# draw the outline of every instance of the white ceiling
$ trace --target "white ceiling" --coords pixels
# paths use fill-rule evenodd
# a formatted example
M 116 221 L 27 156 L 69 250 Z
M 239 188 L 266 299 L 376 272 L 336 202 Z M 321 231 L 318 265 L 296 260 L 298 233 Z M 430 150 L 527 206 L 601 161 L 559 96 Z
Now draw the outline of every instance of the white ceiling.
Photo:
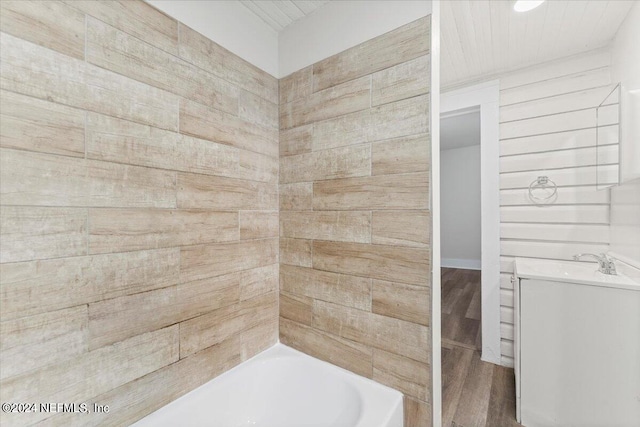
M 480 113 L 476 108 L 471 111 L 467 111 L 463 110 L 458 112 L 454 112 L 441 119 L 440 124 L 440 144 L 441 150 L 446 150 L 479 145 L 481 136 L 480 129 L 481 124 L 480 119 Z
M 311 13 L 330 0 L 239 0 L 243 5 L 276 31 L 280 31 L 295 21 Z
M 523 13 L 513 11 L 514 0 L 448 0 L 441 2 L 441 79 L 444 87 L 450 87 L 504 72 L 602 47 L 611 41 L 633 4 L 634 0 L 548 0 L 536 9 Z

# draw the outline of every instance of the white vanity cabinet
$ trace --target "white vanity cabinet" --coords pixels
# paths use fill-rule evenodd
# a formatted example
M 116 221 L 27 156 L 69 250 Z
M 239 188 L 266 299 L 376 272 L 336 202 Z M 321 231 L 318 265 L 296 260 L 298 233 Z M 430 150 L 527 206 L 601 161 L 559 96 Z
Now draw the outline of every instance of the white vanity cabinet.
M 605 277 L 591 264 L 517 259 L 514 285 L 515 305 L 515 347 L 517 418 L 526 427 L 578 426 L 583 427 L 640 427 L 640 286 L 626 277 Z M 586 269 L 582 272 L 570 271 L 574 268 Z M 556 263 L 554 267 L 544 263 Z

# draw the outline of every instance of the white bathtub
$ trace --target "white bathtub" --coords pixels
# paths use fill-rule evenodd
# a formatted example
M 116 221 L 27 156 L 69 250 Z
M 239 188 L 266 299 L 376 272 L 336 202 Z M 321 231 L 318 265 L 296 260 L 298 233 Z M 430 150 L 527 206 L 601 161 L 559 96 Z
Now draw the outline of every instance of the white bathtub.
M 137 427 L 179 426 L 236 427 L 245 426 L 268 427 L 403 427 L 402 394 L 368 379 L 314 358 L 281 344 L 277 344 L 271 348 L 165 406 L 134 424 Z

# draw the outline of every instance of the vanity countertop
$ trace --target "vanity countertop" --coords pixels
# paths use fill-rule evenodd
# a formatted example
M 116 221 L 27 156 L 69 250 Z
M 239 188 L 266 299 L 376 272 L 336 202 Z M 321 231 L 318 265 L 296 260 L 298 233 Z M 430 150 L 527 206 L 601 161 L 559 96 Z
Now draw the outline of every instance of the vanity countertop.
M 598 264 L 590 262 L 580 262 L 549 260 L 525 258 L 516 258 L 514 266 L 515 273 L 518 278 L 525 279 L 535 279 L 573 283 L 631 290 L 640 291 L 640 283 L 635 281 L 623 273 L 618 272 L 618 275 L 606 275 L 598 271 Z M 616 261 L 616 265 L 621 262 Z

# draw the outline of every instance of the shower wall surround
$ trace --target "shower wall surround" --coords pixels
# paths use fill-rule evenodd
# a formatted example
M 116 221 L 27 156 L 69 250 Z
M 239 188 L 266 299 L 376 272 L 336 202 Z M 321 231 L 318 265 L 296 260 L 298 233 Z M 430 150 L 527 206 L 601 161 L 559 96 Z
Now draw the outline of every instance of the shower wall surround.
M 429 191 L 429 159 L 430 17 L 425 17 L 298 71 L 280 80 L 280 338 L 282 342 L 309 354 L 405 392 L 406 426 L 430 426 L 430 279 L 431 271 Z
M 59 413 L 2 414 L 2 425 L 22 425 L 44 420 L 47 425 L 127 425 L 275 343 L 278 329 L 278 81 L 142 1 L 99 2 L 89 1 L 1 1 L 1 30 L 1 244 L 0 249 L 1 305 L 0 400 L 4 402 L 81 403 L 109 405 L 108 415 Z

